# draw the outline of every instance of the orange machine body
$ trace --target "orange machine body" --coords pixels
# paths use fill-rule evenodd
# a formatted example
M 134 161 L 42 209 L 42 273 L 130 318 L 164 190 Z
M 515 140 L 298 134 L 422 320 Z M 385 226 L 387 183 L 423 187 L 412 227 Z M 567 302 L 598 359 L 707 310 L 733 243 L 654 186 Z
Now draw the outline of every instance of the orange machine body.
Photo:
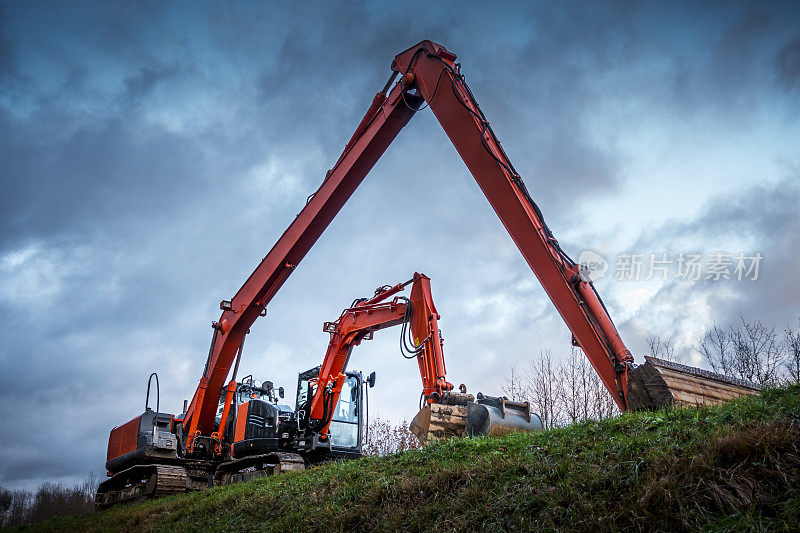
M 141 419 L 141 415 L 120 426 L 113 428 L 110 434 L 107 451 L 107 462 L 118 458 L 137 449 L 137 445 Z

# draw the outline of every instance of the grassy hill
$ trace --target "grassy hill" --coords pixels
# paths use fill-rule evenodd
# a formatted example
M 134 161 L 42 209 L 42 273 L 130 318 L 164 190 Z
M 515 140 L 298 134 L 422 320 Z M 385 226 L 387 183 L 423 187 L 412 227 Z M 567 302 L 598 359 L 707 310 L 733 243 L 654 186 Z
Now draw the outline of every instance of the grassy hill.
M 367 458 L 200 492 L 113 508 L 104 512 L 35 525 L 32 529 L 56 529 L 83 531 L 120 530 L 200 530 L 325 531 L 379 530 L 444 531 L 479 530 L 597 530 L 601 529 L 694 530 L 797 530 L 800 526 L 800 386 L 766 391 L 762 396 L 738 400 L 721 406 L 629 414 L 600 422 L 588 422 L 539 434 L 512 434 L 502 438 L 457 439 L 389 457 Z

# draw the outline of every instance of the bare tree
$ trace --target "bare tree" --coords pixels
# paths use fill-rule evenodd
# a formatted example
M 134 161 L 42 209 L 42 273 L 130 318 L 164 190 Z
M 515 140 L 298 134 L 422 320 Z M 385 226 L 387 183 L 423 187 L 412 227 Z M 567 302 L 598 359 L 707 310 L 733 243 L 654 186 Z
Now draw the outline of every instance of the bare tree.
M 93 473 L 85 478 L 83 482 L 72 487 L 50 482 L 43 483 L 35 492 L 23 489 L 11 491 L 0 488 L 0 526 L 18 526 L 59 516 L 64 516 L 92 512 L 94 508 L 94 498 L 98 483 L 97 476 Z
M 589 361 L 579 349 L 573 348 L 563 362 L 555 361 L 550 351 L 544 351 L 530 360 L 528 370 L 522 378 L 514 368 L 506 379 L 502 388 L 505 395 L 530 401 L 532 406 L 541 417 L 545 429 L 550 429 L 558 426 L 565 422 L 574 423 L 589 419 L 601 419 L 616 415 L 618 411 L 616 404 Z
M 591 413 L 590 417 L 598 420 L 615 416 L 618 412 L 615 401 L 603 383 L 600 377 L 595 371 L 590 374 Z
M 6 525 L 4 519 L 11 506 L 13 502 L 13 493 L 10 491 L 0 486 L 0 526 Z
M 646 339 L 651 356 L 664 360 L 674 362 L 681 362 L 681 358 L 675 351 L 674 339 L 671 337 L 664 338 L 654 335 L 649 335 Z
M 557 365 L 554 365 L 550 351 L 542 351 L 539 356 L 530 360 L 527 379 L 528 391 L 527 395 L 541 417 L 545 429 L 549 429 L 557 426 L 559 421 L 560 407 L 560 402 L 559 398 L 561 394 Z
M 774 327 L 770 327 L 757 319 L 747 321 L 739 314 L 739 324 L 730 326 L 725 330 L 715 325 L 698 341 L 698 347 L 694 348 L 704 356 L 714 371 L 753 382 L 762 385 L 773 385 L 780 381 L 781 367 L 785 359 L 784 345 Z
M 560 390 L 560 399 L 564 415 L 573 423 L 590 418 L 593 412 L 592 406 L 593 402 L 592 377 L 594 371 L 584 354 L 576 348 L 572 348 L 568 358 L 559 368 Z
M 7 526 L 19 526 L 30 522 L 29 509 L 31 504 L 32 496 L 30 492 L 26 490 L 15 490 L 10 492 L 10 501 L 7 509 L 4 514 L 2 525 Z
M 698 341 L 698 345 L 693 348 L 701 354 L 709 364 L 713 371 L 730 376 L 735 376 L 735 357 L 732 340 L 727 331 L 715 325 L 702 336 Z
M 770 328 L 757 319 L 748 322 L 740 315 L 741 328 L 731 328 L 737 364 L 737 369 L 742 378 L 764 385 L 777 384 L 784 356 L 782 342 L 774 327 Z
M 784 364 L 789 375 L 789 379 L 795 383 L 800 384 L 800 317 L 798 317 L 798 322 L 796 327 L 786 326 L 785 335 L 786 359 Z
M 512 366 L 509 376 L 507 376 L 501 386 L 501 390 L 507 398 L 513 401 L 524 401 L 526 389 L 523 378 Z
M 565 416 L 573 423 L 581 419 L 582 412 L 579 399 L 581 395 L 581 380 L 579 374 L 579 369 L 578 362 L 573 349 L 567 362 L 559 367 L 559 377 L 561 384 L 561 389 L 563 393 L 560 398 Z

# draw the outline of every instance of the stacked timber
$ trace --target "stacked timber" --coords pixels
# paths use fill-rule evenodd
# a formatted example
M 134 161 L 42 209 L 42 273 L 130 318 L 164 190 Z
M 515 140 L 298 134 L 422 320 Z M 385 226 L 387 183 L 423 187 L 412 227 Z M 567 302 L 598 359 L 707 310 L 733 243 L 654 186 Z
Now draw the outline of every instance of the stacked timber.
M 672 406 L 702 405 L 717 404 L 733 398 L 760 393 L 760 387 L 750 382 L 697 368 L 663 360 L 653 357 L 645 356 L 645 363 L 629 371 L 628 401 L 631 409 L 654 409 Z

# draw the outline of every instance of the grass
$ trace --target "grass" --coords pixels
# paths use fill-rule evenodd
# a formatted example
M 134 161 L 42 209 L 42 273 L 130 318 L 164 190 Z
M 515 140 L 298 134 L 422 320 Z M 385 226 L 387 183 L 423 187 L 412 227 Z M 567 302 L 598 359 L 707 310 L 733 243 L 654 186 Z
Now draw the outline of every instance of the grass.
M 366 458 L 199 492 L 110 509 L 103 512 L 37 524 L 28 529 L 91 531 L 129 530 L 380 531 L 547 530 L 569 531 L 618 530 L 678 531 L 787 531 L 800 529 L 800 386 L 765 391 L 761 396 L 736 400 L 720 406 L 628 414 L 600 422 L 587 422 L 538 434 L 511 434 L 501 438 L 457 439 L 388 457 Z

